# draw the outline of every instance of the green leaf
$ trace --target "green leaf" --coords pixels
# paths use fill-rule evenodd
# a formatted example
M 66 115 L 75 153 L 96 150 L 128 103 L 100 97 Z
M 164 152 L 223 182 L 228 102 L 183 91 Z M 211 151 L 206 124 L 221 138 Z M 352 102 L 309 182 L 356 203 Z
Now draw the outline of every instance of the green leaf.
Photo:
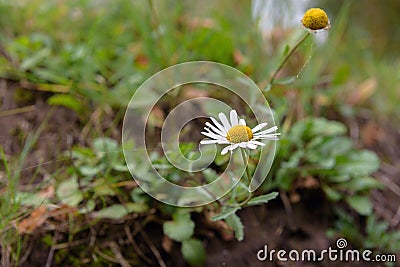
M 333 189 L 327 185 L 324 184 L 320 187 L 322 187 L 322 189 L 328 198 L 329 199 L 332 201 L 338 201 L 342 198 L 342 194 L 340 192 Z
M 42 196 L 42 195 L 36 193 L 24 192 L 17 192 L 16 196 L 19 202 L 19 204 L 28 206 L 32 206 L 37 207 L 37 206 L 49 203 L 49 201 L 46 196 Z
M 77 206 L 83 199 L 83 195 L 79 188 L 77 177 L 71 177 L 71 178 L 64 181 L 59 184 L 56 190 L 56 193 L 58 198 L 61 202 L 70 206 Z
M 340 173 L 344 174 L 348 174 L 356 176 L 359 175 L 368 175 L 378 170 L 380 164 L 379 159 L 376 154 L 372 152 L 367 150 L 361 151 L 354 151 L 348 154 L 338 158 L 337 163 L 337 168 Z
M 97 218 L 120 219 L 127 215 L 128 213 L 128 211 L 126 207 L 120 204 L 116 204 L 111 206 L 110 206 L 103 209 L 93 214 L 94 217 Z
M 225 219 L 225 220 L 228 225 L 233 228 L 234 232 L 235 232 L 235 236 L 238 241 L 242 241 L 244 237 L 244 227 L 239 216 L 235 214 L 232 214 Z
M 75 97 L 71 95 L 67 94 L 57 94 L 52 96 L 47 100 L 47 101 L 49 105 L 54 105 L 63 106 L 73 110 L 77 113 L 81 113 L 83 110 L 83 106 L 81 102 Z
M 97 218 L 120 219 L 133 212 L 143 212 L 147 210 L 148 210 L 148 208 L 145 204 L 139 203 L 127 203 L 126 205 L 116 204 L 105 208 L 94 213 L 93 215 L 96 219 Z
M 163 226 L 164 233 L 173 240 L 181 242 L 185 240 L 188 240 L 193 234 L 195 225 L 194 223 L 190 218 L 190 213 L 186 212 L 180 212 L 176 213 L 175 212 L 174 216 L 173 221 L 169 221 L 164 223 Z
M 383 188 L 383 184 L 376 179 L 375 178 L 366 176 L 367 177 L 356 177 L 345 183 L 342 186 L 354 192 L 372 189 L 379 188 Z
M 279 194 L 278 192 L 273 192 L 268 194 L 259 196 L 251 199 L 251 200 L 248 201 L 247 206 L 250 206 L 262 204 L 269 202 L 271 200 L 276 198 Z
M 354 195 L 346 198 L 346 202 L 356 211 L 360 214 L 363 215 L 370 215 L 372 212 L 372 204 L 367 196 Z
M 241 207 L 237 206 L 238 207 L 232 207 L 224 208 L 221 213 L 220 213 L 216 215 L 211 218 L 212 221 L 216 221 L 224 219 L 233 214 L 237 211 L 240 210 Z
M 303 124 L 304 124 L 306 138 L 311 138 L 317 136 L 334 136 L 341 135 L 345 134 L 347 130 L 345 125 L 339 122 L 335 121 L 331 121 L 324 118 L 312 118 L 306 120 L 302 122 L 298 122 L 299 126 Z
M 48 48 L 43 48 L 43 49 L 39 51 L 34 55 L 25 59 L 20 65 L 19 69 L 22 71 L 25 71 L 33 68 L 40 63 L 40 62 L 45 60 L 45 58 L 49 57 L 51 53 L 51 50 Z
M 181 251 L 185 260 L 192 266 L 201 266 L 204 264 L 206 257 L 206 252 L 203 245 L 201 241 L 193 238 L 190 239 L 186 240 L 185 239 L 182 243 Z
M 82 207 L 82 208 L 79 209 L 79 213 L 81 214 L 85 214 L 90 213 L 94 210 L 96 205 L 94 200 L 93 199 L 89 199 Z
M 116 195 L 116 191 L 112 188 L 108 181 L 104 178 L 99 178 L 95 180 L 93 184 L 93 190 L 95 194 L 95 196 L 112 196 Z
M 80 172 L 83 176 L 92 177 L 97 174 L 104 170 L 106 166 L 104 164 L 100 164 L 96 166 L 92 166 L 84 165 L 78 167 L 78 168 Z
M 97 138 L 93 141 L 92 146 L 95 151 L 99 153 L 103 152 L 106 153 L 116 153 L 120 152 L 120 150 L 117 142 L 114 140 L 110 138 L 105 137 L 103 138 Z

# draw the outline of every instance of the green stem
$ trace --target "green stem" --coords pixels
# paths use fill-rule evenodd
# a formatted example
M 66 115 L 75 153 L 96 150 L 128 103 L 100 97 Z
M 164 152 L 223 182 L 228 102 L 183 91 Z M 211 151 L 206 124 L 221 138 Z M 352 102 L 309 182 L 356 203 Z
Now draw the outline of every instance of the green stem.
M 247 156 L 249 156 L 244 149 L 240 148 L 243 161 L 246 166 L 246 174 L 248 185 L 249 189 L 250 188 L 251 180 L 250 169 L 249 171 L 248 164 L 248 160 Z M 249 194 L 247 198 L 243 201 L 239 203 L 238 202 L 239 206 L 243 206 L 243 205 L 247 204 L 247 203 L 252 197 L 252 193 L 253 192 L 249 191 Z
M 278 67 L 275 71 L 269 83 L 272 87 L 272 85 L 276 78 L 278 74 L 281 70 L 290 57 L 297 49 L 311 34 L 310 32 L 307 32 L 303 37 L 289 52 Z
M 250 170 L 248 168 L 248 161 L 246 151 L 245 153 L 244 149 L 240 148 L 243 161 L 246 166 L 246 177 L 250 187 L 251 178 L 250 174 Z

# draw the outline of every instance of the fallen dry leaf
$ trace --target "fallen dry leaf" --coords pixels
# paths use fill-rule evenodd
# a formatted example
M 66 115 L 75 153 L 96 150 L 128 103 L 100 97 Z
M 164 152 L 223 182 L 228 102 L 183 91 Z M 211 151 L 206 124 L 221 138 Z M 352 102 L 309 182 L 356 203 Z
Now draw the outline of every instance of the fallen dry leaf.
M 46 214 L 47 210 L 45 206 L 39 206 L 31 212 L 30 216 L 21 221 L 22 222 L 17 225 L 17 229 L 20 234 L 31 233 L 36 229 L 42 225 L 43 225 L 47 218 Z

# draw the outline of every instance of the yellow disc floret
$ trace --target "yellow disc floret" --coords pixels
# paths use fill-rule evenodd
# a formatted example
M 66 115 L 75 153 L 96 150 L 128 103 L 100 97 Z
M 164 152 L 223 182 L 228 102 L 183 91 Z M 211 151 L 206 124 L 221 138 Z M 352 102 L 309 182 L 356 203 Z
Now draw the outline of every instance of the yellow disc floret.
M 253 134 L 250 128 L 246 126 L 242 125 L 236 125 L 229 129 L 226 136 L 227 140 L 232 143 L 237 143 L 246 142 L 252 139 L 253 138 Z
M 313 30 L 327 29 L 330 26 L 329 19 L 325 11 L 319 8 L 311 8 L 306 11 L 301 21 L 304 27 Z

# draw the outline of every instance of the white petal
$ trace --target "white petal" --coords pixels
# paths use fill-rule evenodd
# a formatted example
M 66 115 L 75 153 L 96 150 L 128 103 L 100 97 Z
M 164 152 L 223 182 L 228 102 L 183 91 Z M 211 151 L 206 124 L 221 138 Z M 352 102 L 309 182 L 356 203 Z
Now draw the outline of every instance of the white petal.
M 265 125 L 266 127 L 268 123 L 262 123 L 258 125 L 252 129 L 253 134 L 258 131 L 265 127 Z
M 211 123 L 207 122 L 204 124 L 209 127 L 216 133 L 223 136 L 225 135 L 227 134 L 225 134 L 218 129 L 219 128 L 214 127 Z
M 260 136 L 262 137 L 256 137 L 252 139 L 254 140 L 278 140 L 280 139 L 276 136 Z
M 272 127 L 266 130 L 262 131 L 256 134 L 262 134 L 260 135 L 270 133 L 275 131 L 279 128 L 277 126 L 273 126 L 275 127 Z
M 246 123 L 244 119 L 240 119 L 239 121 L 239 125 L 247 126 L 246 125 Z
M 210 144 L 214 144 L 219 142 L 219 140 L 215 140 L 205 139 L 203 140 L 202 141 L 201 139 L 200 144 L 205 144 L 203 145 Z
M 261 146 L 265 146 L 265 144 L 261 142 L 254 140 L 250 140 L 252 141 L 248 141 L 252 144 L 253 144 Z
M 213 139 L 225 141 L 227 139 L 224 137 L 220 136 L 216 134 L 214 134 L 210 132 L 200 132 L 204 135 Z
M 257 145 L 249 143 L 247 143 L 247 147 L 251 149 L 256 149 L 257 147 Z
M 232 146 L 230 145 L 228 146 L 226 146 L 223 150 L 222 148 L 221 155 L 225 155 L 229 150 L 229 148 Z
M 228 141 L 224 141 L 218 140 L 218 144 L 232 144 Z
M 282 134 L 280 133 L 273 133 L 269 134 L 256 134 L 253 136 L 254 138 L 263 137 L 278 136 Z
M 225 115 L 226 114 L 220 113 L 219 112 L 219 117 L 226 131 L 230 131 L 229 130 L 231 127 Z
M 231 151 L 237 148 L 238 148 L 239 145 L 237 144 L 232 144 L 229 149 Z
M 210 118 L 214 124 L 222 133 L 224 133 L 225 136 L 227 132 L 227 131 L 215 118 L 211 117 Z
M 242 142 L 238 144 L 240 145 L 239 146 L 243 148 L 246 148 L 247 146 L 247 142 Z
M 238 116 L 236 110 L 231 110 L 230 115 L 230 119 L 232 127 L 238 125 Z

